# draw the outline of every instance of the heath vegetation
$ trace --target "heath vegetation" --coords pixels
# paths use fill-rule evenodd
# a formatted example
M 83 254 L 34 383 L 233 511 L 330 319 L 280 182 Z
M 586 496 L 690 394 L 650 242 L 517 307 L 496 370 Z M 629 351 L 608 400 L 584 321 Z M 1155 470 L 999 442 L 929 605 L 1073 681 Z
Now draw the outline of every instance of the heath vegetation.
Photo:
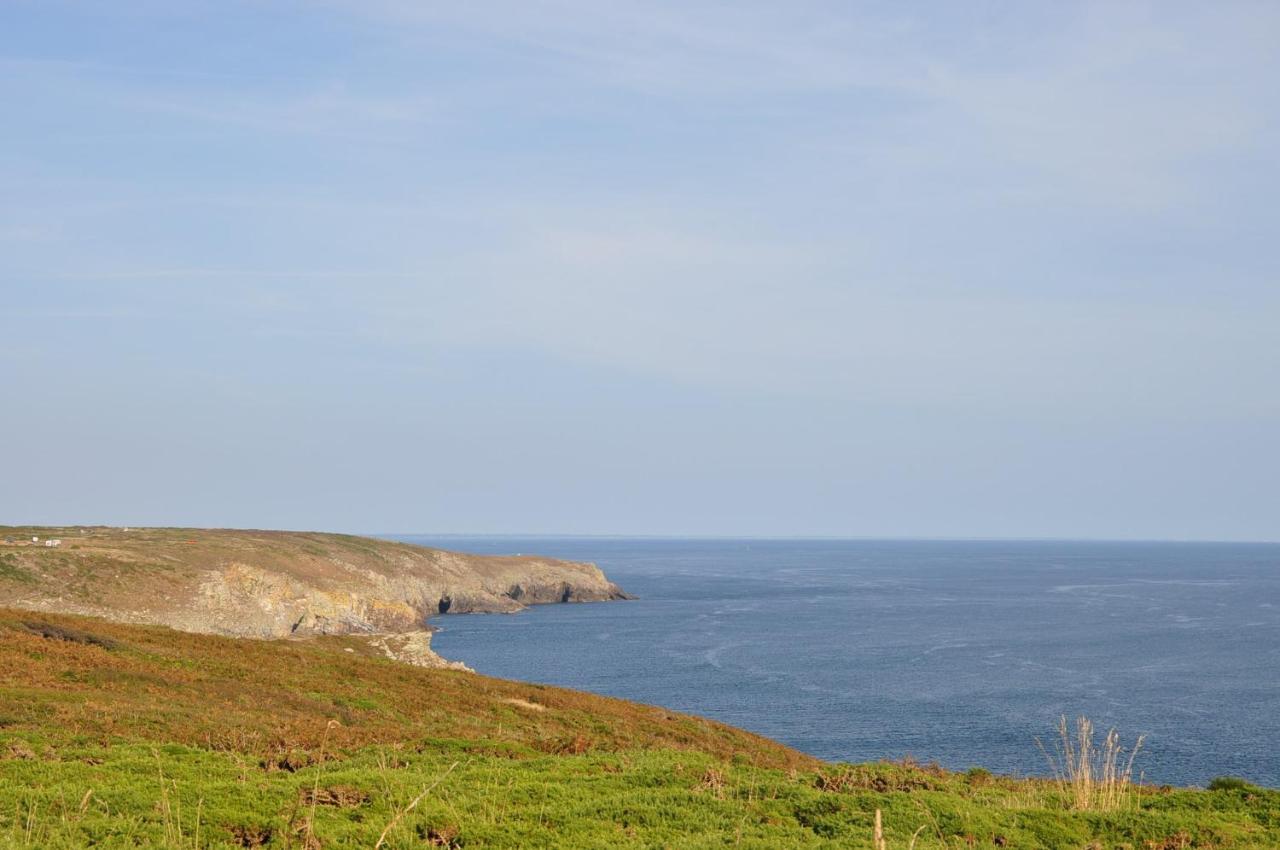
M 1116 756 L 1117 773 L 1107 772 L 1108 744 L 1089 745 L 1091 793 L 1085 806 L 1070 772 L 1056 779 L 1010 779 L 976 769 L 960 774 L 916 763 L 824 764 L 768 740 L 716 723 L 624 701 L 451 671 L 416 668 L 375 656 L 347 637 L 278 641 L 236 640 L 84 618 L 0 610 L 0 848 L 375 848 L 711 848 L 1128 848 L 1134 850 L 1280 847 L 1280 793 L 1223 778 L 1210 790 L 1155 788 L 1130 781 L 1130 750 Z M 1079 778 L 1082 752 L 1078 729 L 1070 751 Z

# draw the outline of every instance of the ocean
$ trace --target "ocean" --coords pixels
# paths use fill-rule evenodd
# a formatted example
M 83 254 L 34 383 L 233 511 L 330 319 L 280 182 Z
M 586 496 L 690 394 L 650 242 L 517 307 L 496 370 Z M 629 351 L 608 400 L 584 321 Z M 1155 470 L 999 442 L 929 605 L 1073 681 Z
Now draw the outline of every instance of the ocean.
M 1135 767 L 1149 783 L 1200 784 L 1225 773 L 1280 787 L 1280 544 L 1058 542 L 424 537 L 398 536 L 402 540 L 470 552 L 538 554 L 594 562 L 638 601 L 537 607 L 515 615 L 464 615 L 433 618 L 436 651 L 488 675 L 565 686 L 700 714 L 762 734 L 824 759 L 853 762 L 908 757 L 960 770 L 975 765 L 1014 775 L 1044 775 L 1050 770 L 1036 739 L 1051 749 L 1057 717 L 1087 715 L 1101 728 L 1116 727 L 1125 743 L 1147 736 Z

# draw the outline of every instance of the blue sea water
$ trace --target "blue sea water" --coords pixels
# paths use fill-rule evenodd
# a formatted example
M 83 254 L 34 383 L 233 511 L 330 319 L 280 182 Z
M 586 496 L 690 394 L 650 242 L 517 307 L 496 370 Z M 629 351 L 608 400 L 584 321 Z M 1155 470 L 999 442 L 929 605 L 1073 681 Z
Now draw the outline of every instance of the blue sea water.
M 976 765 L 1011 774 L 1045 774 L 1049 768 L 1034 739 L 1050 741 L 1058 716 L 1086 714 L 1102 727 L 1115 726 L 1127 741 L 1147 735 L 1137 767 L 1151 783 L 1198 784 L 1225 773 L 1280 787 L 1280 545 L 1164 543 L 682 540 L 645 539 L 400 537 L 414 542 L 481 553 L 533 553 L 594 562 L 639 600 L 622 603 L 542 606 L 514 615 L 467 615 L 436 618 L 435 649 L 488 675 L 573 687 L 704 715 L 766 735 L 824 759 L 859 761 L 910 756 L 956 769 Z

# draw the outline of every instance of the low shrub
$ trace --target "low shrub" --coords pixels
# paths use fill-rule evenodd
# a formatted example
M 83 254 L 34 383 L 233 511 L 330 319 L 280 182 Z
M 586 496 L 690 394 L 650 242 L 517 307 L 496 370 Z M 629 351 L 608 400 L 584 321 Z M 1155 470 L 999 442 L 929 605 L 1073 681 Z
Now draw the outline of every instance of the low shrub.
M 1254 790 L 1256 787 L 1244 779 L 1237 777 L 1224 775 L 1216 777 L 1209 782 L 1207 788 L 1211 791 L 1245 791 Z

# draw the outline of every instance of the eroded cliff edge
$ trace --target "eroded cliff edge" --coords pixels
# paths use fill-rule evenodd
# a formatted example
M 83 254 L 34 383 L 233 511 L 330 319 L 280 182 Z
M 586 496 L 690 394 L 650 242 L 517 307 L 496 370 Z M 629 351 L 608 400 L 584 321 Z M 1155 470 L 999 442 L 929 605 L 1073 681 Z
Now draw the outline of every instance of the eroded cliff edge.
M 470 555 L 372 538 L 321 533 L 208 529 L 131 529 L 92 527 L 44 528 L 0 527 L 0 605 L 36 610 L 94 615 L 125 622 L 154 623 L 188 631 L 257 638 L 303 637 L 326 634 L 367 635 L 373 648 L 389 656 L 425 666 L 448 665 L 430 650 L 427 617 L 448 613 L 513 612 L 532 604 L 617 600 L 629 597 L 592 564 L 538 557 Z

